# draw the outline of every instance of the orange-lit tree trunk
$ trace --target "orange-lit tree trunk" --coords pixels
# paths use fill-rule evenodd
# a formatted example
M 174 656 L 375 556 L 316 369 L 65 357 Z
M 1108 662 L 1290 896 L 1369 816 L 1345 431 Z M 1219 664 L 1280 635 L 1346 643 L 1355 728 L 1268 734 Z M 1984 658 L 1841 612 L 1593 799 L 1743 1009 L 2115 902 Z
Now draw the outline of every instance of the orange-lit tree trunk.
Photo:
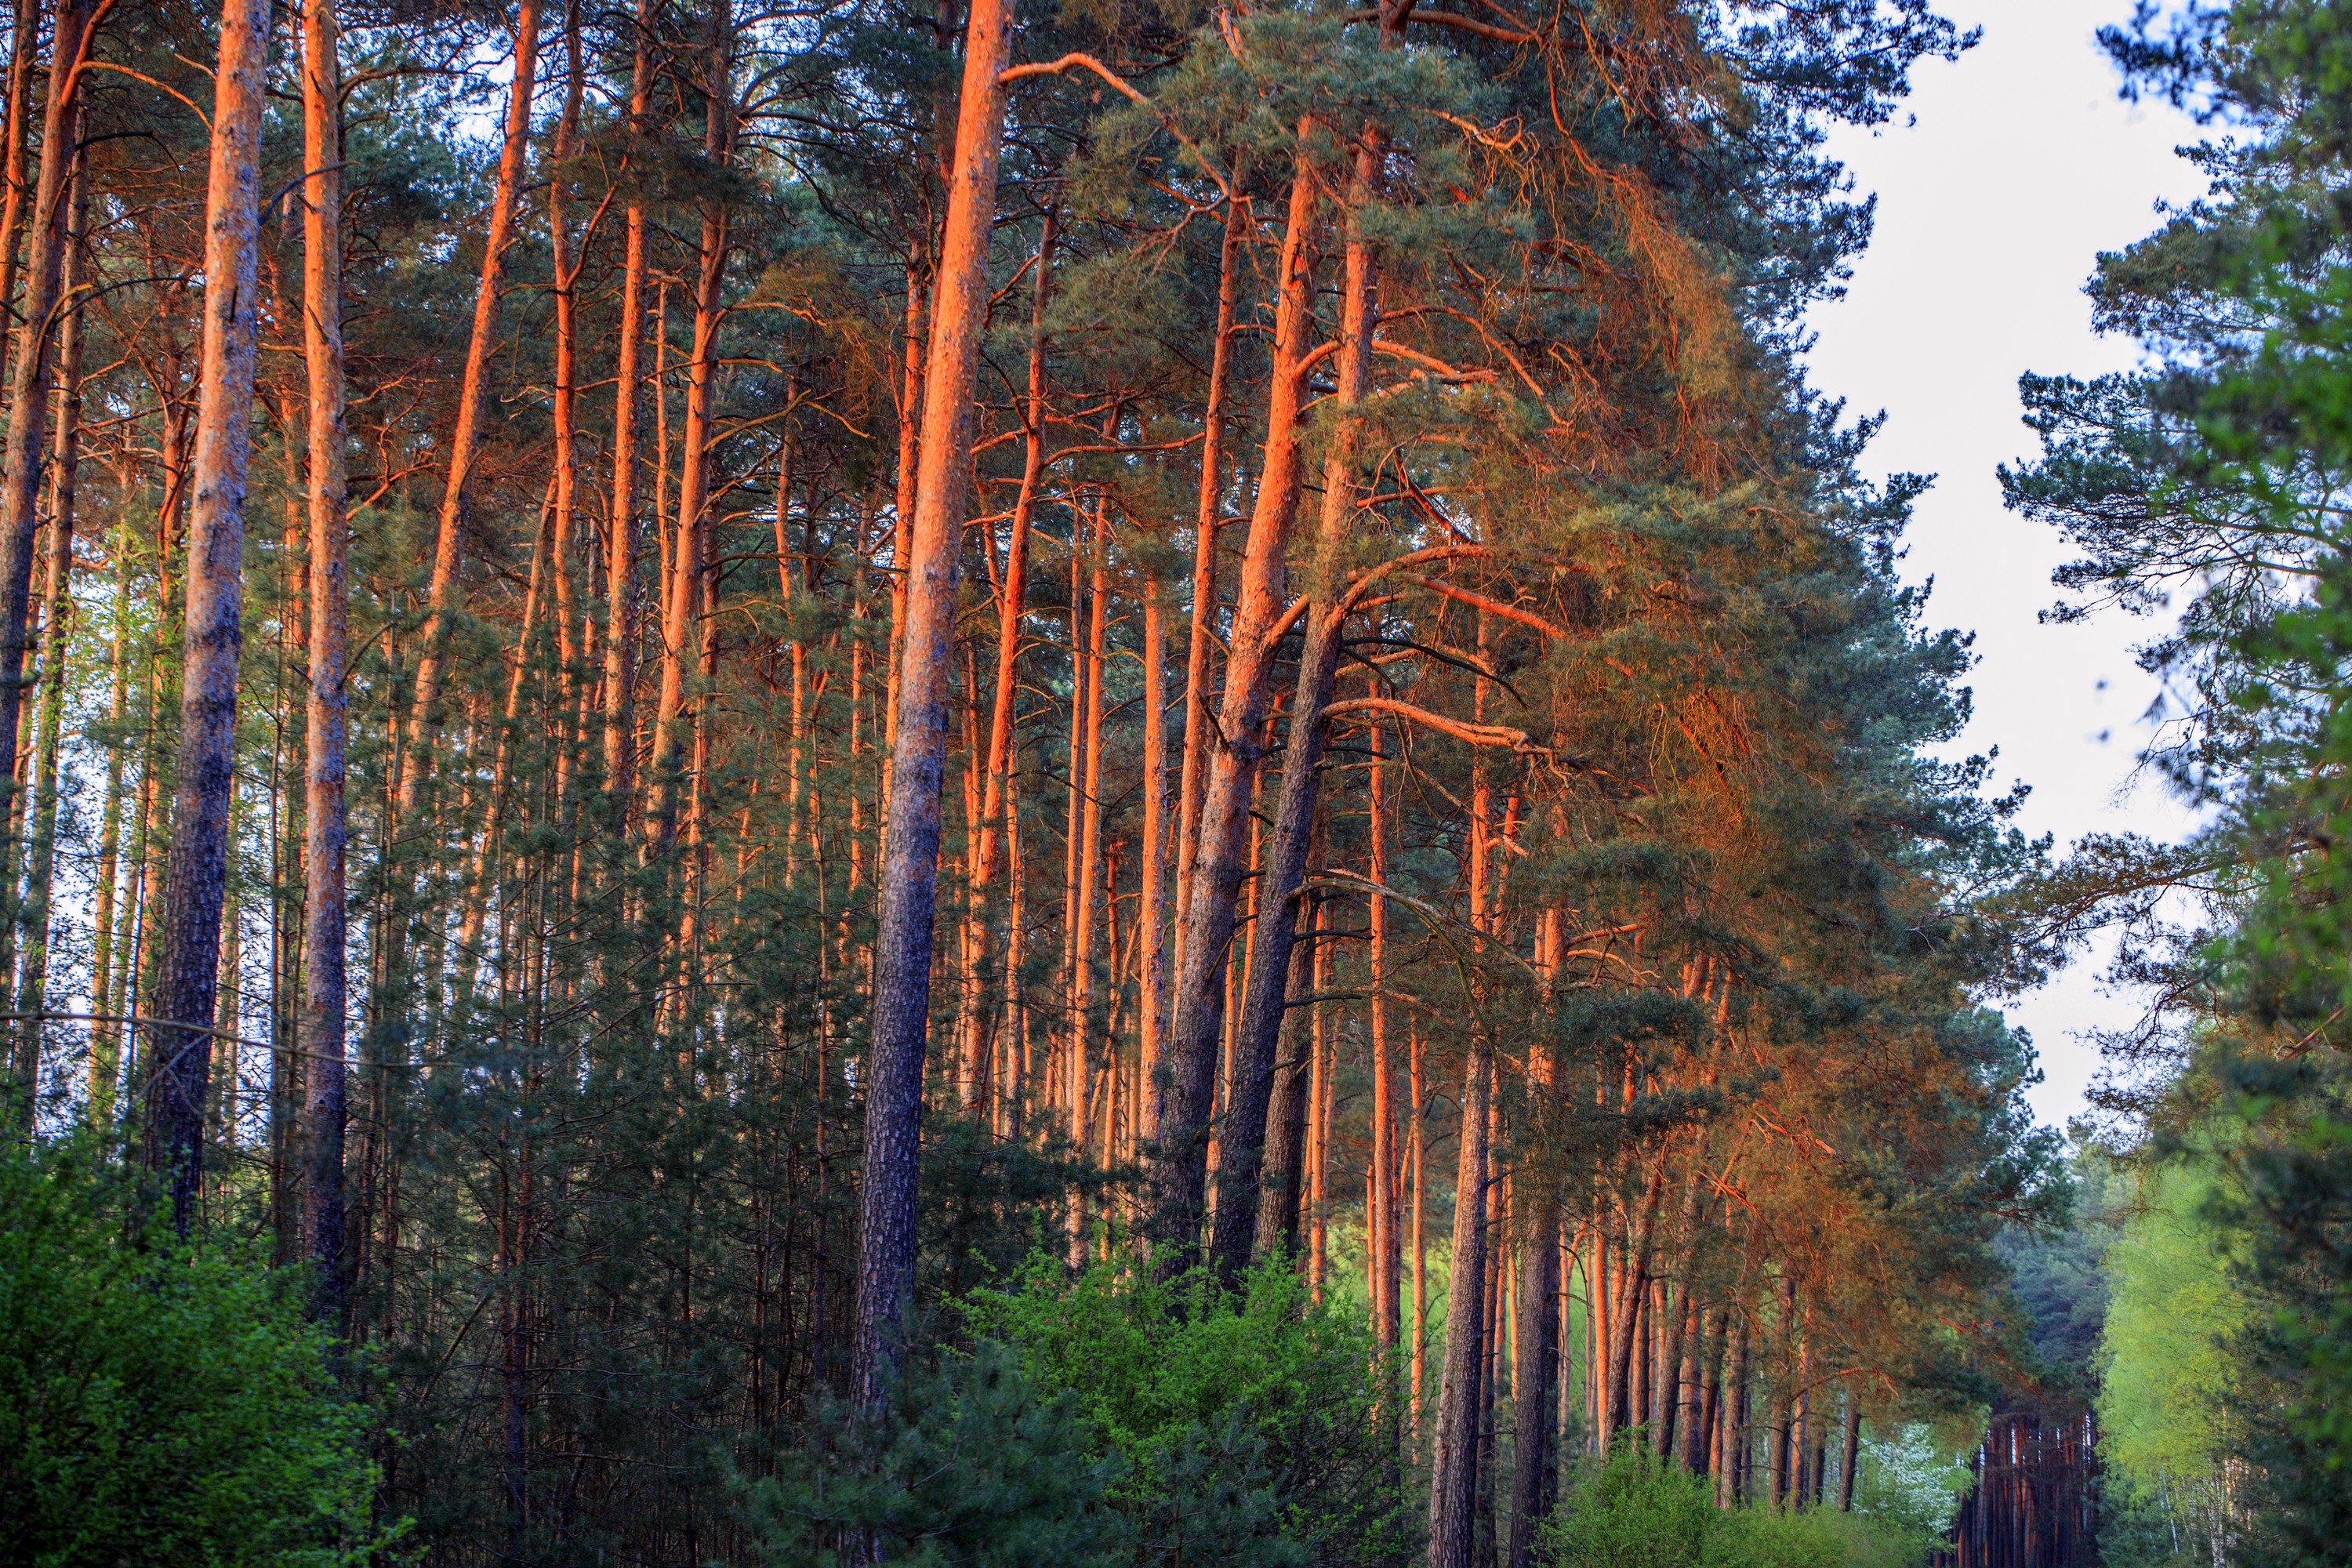
M 682 721 L 688 681 L 699 651 L 713 406 L 719 366 L 717 338 L 724 318 L 722 287 L 730 238 L 730 213 L 715 196 L 703 205 L 677 518 L 663 623 L 663 658 L 655 736 L 651 821 L 656 847 L 667 847 L 676 832 L 677 795 L 690 735 Z M 730 5 L 722 0 L 711 13 L 712 41 L 708 73 L 705 154 L 714 166 L 724 165 L 730 154 L 732 92 L 729 67 L 733 47 Z
M 578 448 L 576 426 L 577 339 L 576 290 L 583 258 L 575 255 L 568 217 L 569 161 L 575 149 L 584 89 L 578 0 L 570 0 L 565 14 L 566 89 L 552 146 L 547 195 L 555 324 L 553 382 L 551 393 L 555 494 L 551 569 L 562 712 L 557 766 L 557 799 L 567 800 L 574 752 L 569 742 L 575 720 L 582 673 L 581 628 L 574 602 L 572 557 L 578 511 Z
M 345 1218 L 343 1142 L 348 1116 L 345 1045 L 347 941 L 345 779 L 347 584 L 345 383 L 340 304 L 341 276 L 341 96 L 337 29 L 331 0 L 310 0 L 303 26 L 305 208 L 304 339 L 309 381 L 309 682 L 305 724 L 302 994 L 298 1038 L 305 1058 L 302 1137 L 304 1247 L 314 1272 L 313 1314 L 331 1323 L 341 1318 Z
M 1045 322 L 1058 225 L 1058 210 L 1049 206 L 1044 222 L 1034 279 L 1027 387 L 1024 416 L 1024 454 L 1023 474 L 1009 530 L 1003 579 L 999 588 L 997 646 L 982 801 L 970 882 L 973 918 L 984 920 L 1009 826 L 1007 816 L 1022 623 L 1024 616 L 1030 527 L 1043 468 L 1046 380 Z M 983 1042 L 984 973 L 975 965 L 965 973 L 963 1068 L 968 1089 L 967 1111 L 976 1109 L 981 1057 Z
M 1158 1077 L 1164 1039 L 1167 980 L 1165 954 L 1167 844 L 1166 839 L 1166 620 L 1160 582 L 1156 571 L 1147 569 L 1144 584 L 1143 674 L 1142 815 L 1138 918 L 1139 1018 L 1138 1094 L 1130 1111 L 1130 1142 L 1138 1146 L 1157 1133 L 1146 1121 L 1153 1098 L 1149 1088 Z
M 1220 261 L 1217 321 L 1203 417 L 1202 456 L 1195 520 L 1195 549 L 1185 697 L 1186 710 L 1179 791 L 1175 918 L 1180 937 L 1172 957 L 1181 964 L 1181 936 L 1190 906 L 1192 872 L 1195 862 L 1200 799 L 1208 761 L 1204 740 L 1209 721 L 1208 670 L 1215 640 L 1216 545 L 1221 521 L 1223 479 L 1222 464 L 1231 355 L 1239 287 L 1239 265 L 1247 235 L 1250 205 L 1240 189 L 1245 172 L 1243 159 L 1234 163 Z M 1160 1090 L 1155 1078 L 1152 1108 L 1148 1113 L 1152 1137 L 1157 1138 Z
M 604 780 L 618 814 L 625 812 L 633 790 L 635 576 L 637 543 L 635 516 L 640 353 L 643 335 L 643 294 L 647 268 L 647 221 L 646 208 L 633 183 L 626 216 L 613 444 L 613 492 L 606 544 L 603 694 Z M 638 0 L 633 32 L 633 59 L 629 121 L 633 143 L 646 136 L 652 80 L 650 52 L 656 0 Z
M 1244 874 L 1249 799 L 1263 742 L 1267 679 L 1276 652 L 1269 634 L 1281 612 L 1285 561 L 1299 489 L 1300 403 L 1311 321 L 1319 195 L 1305 147 L 1313 126 L 1301 121 L 1283 247 L 1264 457 L 1238 595 L 1216 734 L 1227 738 L 1208 755 L 1188 900 L 1181 925 L 1158 1149 L 1150 1172 L 1150 1228 L 1160 1272 L 1181 1272 L 1193 1258 L 1203 1216 L 1212 1106 L 1225 1011 L 1225 966 L 1235 927 L 1236 901 Z M 1237 1230 L 1238 1245 L 1245 1247 L 1254 1231 L 1254 1223 Z
M 1358 409 L 1366 393 L 1377 310 L 1373 261 L 1359 219 L 1351 210 L 1346 243 L 1341 340 L 1337 375 L 1337 431 L 1323 467 L 1324 486 L 1315 563 L 1275 821 L 1265 854 L 1235 1056 L 1237 1092 L 1221 1147 L 1217 1218 L 1211 1253 L 1218 1267 L 1230 1275 L 1244 1265 L 1259 1193 L 1257 1148 L 1264 1141 L 1267 1097 L 1288 991 L 1289 952 L 1304 921 L 1297 905 L 1319 799 L 1319 771 L 1329 728 L 1324 709 L 1331 702 L 1345 616 L 1341 564 L 1358 496 L 1354 472 Z M 1370 195 L 1378 153 L 1369 132 L 1358 146 L 1349 205 L 1359 210 Z
M 427 592 L 427 617 L 420 637 L 404 756 L 394 759 L 399 781 L 395 818 L 404 824 L 411 820 L 431 758 L 446 667 L 456 586 L 472 480 L 488 402 L 488 357 L 497 336 L 515 207 L 527 151 L 540 24 L 540 0 L 520 0 L 516 24 L 513 69 L 501 151 L 462 379 Z
M 255 375 L 258 166 L 268 10 L 264 0 L 226 0 L 222 17 L 207 195 L 203 329 L 186 586 L 185 646 L 173 815 L 153 1004 L 155 1058 L 149 1080 L 150 1161 L 168 1172 L 175 1229 L 186 1234 L 200 1178 L 212 1037 L 173 1026 L 212 1022 L 217 994 L 219 938 L 234 774 L 233 742 L 241 628 L 245 491 Z
M 917 507 L 905 568 L 908 587 L 898 682 L 898 721 L 887 775 L 888 834 L 881 866 L 861 1189 L 852 1392 L 863 1405 L 878 1402 L 895 1353 L 891 1345 L 913 1284 L 919 1144 L 940 830 L 940 809 L 958 568 L 969 497 L 973 389 L 988 302 L 988 240 L 993 219 L 1010 26 L 1011 0 L 975 0 L 970 10 L 955 146 L 923 400 Z
M 26 195 L 25 160 L 28 102 L 40 8 L 38 0 L 15 0 L 5 129 L 5 198 L 0 198 L 0 307 L 12 306 L 17 281 L 17 258 Z M 7 343 L 0 340 L 0 363 L 5 363 Z

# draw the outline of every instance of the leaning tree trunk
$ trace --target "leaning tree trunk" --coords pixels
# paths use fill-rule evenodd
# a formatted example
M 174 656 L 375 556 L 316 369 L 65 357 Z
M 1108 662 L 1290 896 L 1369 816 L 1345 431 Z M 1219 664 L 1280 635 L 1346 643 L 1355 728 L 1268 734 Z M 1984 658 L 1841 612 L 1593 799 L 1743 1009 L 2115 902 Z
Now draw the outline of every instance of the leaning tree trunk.
M 868 1062 L 852 1381 L 854 1396 L 864 1405 L 879 1402 L 895 1357 L 890 1344 L 911 1291 L 915 1258 L 919 1142 L 940 832 L 940 812 L 958 567 L 969 497 L 974 381 L 988 309 L 987 258 L 995 198 L 1012 6 L 1009 0 L 974 0 L 969 17 L 956 144 L 923 398 L 916 508 L 906 568 L 908 588 L 887 787 L 887 833 L 882 858 L 873 987 L 873 1038 Z
M 266 0 L 225 0 L 208 180 L 203 327 L 191 529 L 186 574 L 185 647 L 172 842 L 168 860 L 152 1016 L 157 1019 L 149 1094 L 150 1162 L 168 1172 L 175 1230 L 186 1235 L 198 1191 L 212 1036 L 184 1025 L 208 1025 L 214 1016 L 219 976 L 218 949 L 234 775 L 234 727 L 241 637 L 241 560 L 255 369 L 259 148 L 268 9 Z
M 1247 871 L 1245 847 L 1252 787 L 1263 751 L 1267 681 L 1274 661 L 1274 630 L 1282 607 L 1284 569 L 1299 492 L 1301 404 L 1317 258 L 1313 242 L 1319 207 L 1318 178 L 1306 148 L 1315 127 L 1304 119 L 1299 126 L 1281 268 L 1264 458 L 1229 644 L 1224 689 L 1202 789 L 1192 868 L 1179 936 L 1179 958 L 1156 1149 L 1150 1168 L 1150 1228 L 1157 1252 L 1154 1268 L 1166 1278 L 1189 1268 L 1199 1243 L 1205 1193 L 1212 1104 L 1223 1031 L 1228 951 L 1234 937 L 1239 890 Z
M 305 245 L 304 317 L 309 389 L 308 479 L 310 607 L 303 871 L 302 989 L 298 1040 L 306 1058 L 302 1132 L 304 1247 L 316 1273 L 312 1309 L 315 1317 L 334 1323 L 341 1317 L 345 1215 L 343 1147 L 347 1113 L 345 1018 L 347 948 L 345 783 L 347 575 L 345 386 L 340 303 L 341 271 L 341 102 L 337 30 L 331 0 L 311 0 L 304 19 Z

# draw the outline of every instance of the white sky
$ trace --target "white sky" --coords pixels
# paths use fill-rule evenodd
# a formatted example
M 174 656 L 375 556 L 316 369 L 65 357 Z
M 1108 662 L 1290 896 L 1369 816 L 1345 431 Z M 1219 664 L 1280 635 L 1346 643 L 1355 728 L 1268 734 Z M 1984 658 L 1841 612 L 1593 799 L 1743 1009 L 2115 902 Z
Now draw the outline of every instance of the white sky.
M 2156 688 L 2128 654 L 2150 626 L 2118 616 L 2084 626 L 2041 626 L 2035 613 L 2059 597 L 2049 573 L 2068 552 L 2053 531 L 2002 509 L 1994 467 L 2034 450 L 2014 390 L 2021 371 L 2095 373 L 2131 367 L 2135 345 L 2093 336 L 2082 286 L 2099 250 L 2116 248 L 2157 226 L 2154 203 L 2199 195 L 2196 174 L 2172 150 L 2197 138 L 2196 127 L 2166 106 L 2119 102 L 2116 76 L 2094 40 L 2095 28 L 2128 14 L 2126 0 L 1955 0 L 1942 7 L 1964 26 L 1981 24 L 1984 40 L 1956 64 L 1931 63 L 1916 71 L 1909 123 L 1836 136 L 1830 148 L 1879 199 L 1875 240 L 1858 264 L 1848 299 L 1813 312 L 1812 379 L 1857 414 L 1885 408 L 1890 422 L 1864 458 L 1870 471 L 1916 470 L 1941 476 L 1916 512 L 1904 575 L 1935 583 L 1929 621 L 1978 632 L 1974 720 L 1961 744 L 1965 752 L 2000 747 L 1997 778 L 2034 786 L 2022 823 L 2029 833 L 2055 832 L 2061 848 L 2086 831 L 2126 829 L 2178 837 L 2190 819 L 2154 782 L 2126 791 Z M 2075 1032 L 2137 1016 L 2131 996 L 2104 994 L 2092 960 L 2009 1010 L 2032 1036 L 2048 1079 L 2030 1098 L 2042 1121 L 2060 1125 L 2081 1110 L 2096 1054 Z

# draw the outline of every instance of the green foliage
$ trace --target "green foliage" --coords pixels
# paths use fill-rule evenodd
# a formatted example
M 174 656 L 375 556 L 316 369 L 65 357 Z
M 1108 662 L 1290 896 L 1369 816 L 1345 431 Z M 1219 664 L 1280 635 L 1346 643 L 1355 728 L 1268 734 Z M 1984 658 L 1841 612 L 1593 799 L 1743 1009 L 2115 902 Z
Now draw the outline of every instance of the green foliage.
M 2104 1458 L 2114 1487 L 2137 1495 L 2198 1486 L 2214 1477 L 2227 1449 L 2231 1373 L 2225 1341 L 2246 1323 L 2249 1306 L 2231 1279 L 2206 1214 L 2218 1179 L 2210 1161 L 2199 1164 L 2160 1167 L 2148 1173 L 2141 1205 L 2127 1220 L 2105 1260 L 2110 1295 L 2098 1358 Z
M 1410 1518 L 1377 1405 L 1369 1337 L 1356 1315 L 1308 1308 L 1294 1269 L 1280 1260 L 1255 1268 L 1237 1290 L 1224 1291 L 1201 1272 L 1165 1285 L 1114 1268 L 1097 1268 L 1067 1280 L 1057 1264 L 1041 1258 L 1014 1289 L 977 1292 L 965 1304 L 974 1329 L 1018 1346 L 1024 1367 L 1045 1386 L 1074 1393 L 1091 1425 L 1127 1465 L 1112 1494 L 1136 1518 L 1150 1561 L 1198 1561 L 1187 1552 L 1208 1548 L 1235 1555 L 1220 1561 L 1284 1563 L 1307 1552 L 1318 1562 L 1375 1561 L 1402 1544 Z
M 1711 1480 L 1682 1473 L 1630 1447 L 1620 1447 L 1604 1465 L 1587 1473 L 1548 1528 L 1544 1546 L 1550 1568 L 1908 1568 L 1926 1560 L 1934 1534 L 1863 1514 L 1815 1510 L 1781 1513 L 1745 1506 L 1726 1510 L 1714 1505 Z
M 301 1319 L 299 1275 L 269 1272 L 235 1245 L 176 1245 L 161 1227 L 129 1217 L 136 1194 L 100 1174 L 85 1142 L 53 1148 L 0 1147 L 0 1560 L 47 1568 L 138 1563 L 318 1568 L 364 1562 L 390 1538 L 369 1522 L 375 1472 L 363 1453 L 362 1411 L 337 1393 L 327 1373 L 328 1338 Z
M 745 1500 L 762 1559 L 779 1568 L 833 1568 L 880 1558 L 916 1568 L 1103 1568 L 1132 1560 L 1129 1521 L 1105 1500 L 1121 1462 L 1101 1451 L 1072 1394 L 1047 1394 L 1024 1373 L 1014 1352 L 985 1341 L 967 1358 L 945 1352 L 898 1378 L 879 1410 L 861 1411 L 832 1396 L 821 1401 L 809 1444 L 780 1455 L 774 1474 L 746 1485 Z

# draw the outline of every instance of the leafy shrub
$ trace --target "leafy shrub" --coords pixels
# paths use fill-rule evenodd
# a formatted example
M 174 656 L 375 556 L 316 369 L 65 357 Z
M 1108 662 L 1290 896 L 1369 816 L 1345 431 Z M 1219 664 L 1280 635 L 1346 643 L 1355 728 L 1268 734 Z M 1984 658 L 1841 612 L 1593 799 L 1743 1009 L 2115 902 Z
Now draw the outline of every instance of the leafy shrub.
M 748 1512 L 764 1560 L 779 1568 L 827 1568 L 870 1561 L 867 1547 L 880 1547 L 882 1560 L 916 1568 L 1110 1568 L 1129 1560 L 1131 1529 L 1104 1500 L 1120 1462 L 1101 1451 L 1073 1395 L 1044 1393 L 1023 1373 L 1016 1354 L 1003 1345 L 982 1342 L 969 1358 L 945 1353 L 900 1375 L 878 1411 L 862 1412 L 831 1398 L 820 1405 L 808 1444 L 781 1455 L 776 1474 L 745 1487 Z
M 310 1568 L 362 1562 L 384 1538 L 368 1524 L 375 1473 L 363 1454 L 362 1412 L 339 1395 L 327 1373 L 328 1339 L 301 1318 L 298 1275 L 273 1273 L 235 1246 L 178 1244 L 166 1230 L 126 1217 L 140 1208 L 81 1144 L 39 1149 L 0 1143 L 0 1561 L 57 1568 L 81 1564 L 268 1565 Z
M 1685 1473 L 1630 1447 L 1620 1447 L 1604 1465 L 1587 1472 L 1548 1528 L 1545 1548 L 1550 1568 L 1913 1568 L 1926 1560 L 1934 1537 L 1862 1515 L 1819 1509 L 1783 1513 L 1747 1507 L 1721 1510 L 1714 1505 L 1712 1481 Z
M 1388 1561 L 1405 1545 L 1410 1520 L 1390 1434 L 1379 1420 L 1370 1338 L 1359 1318 L 1307 1306 L 1304 1286 L 1286 1264 L 1273 1261 L 1250 1272 L 1238 1289 L 1225 1290 L 1199 1272 L 1166 1285 L 1116 1268 L 1096 1268 L 1071 1280 L 1052 1259 L 1041 1259 L 1013 1289 L 973 1293 L 964 1305 L 972 1328 L 1017 1347 L 1025 1369 L 1044 1385 L 1075 1393 L 1090 1425 L 1127 1465 L 1111 1495 L 1137 1523 L 1140 1562 L 1337 1563 Z

